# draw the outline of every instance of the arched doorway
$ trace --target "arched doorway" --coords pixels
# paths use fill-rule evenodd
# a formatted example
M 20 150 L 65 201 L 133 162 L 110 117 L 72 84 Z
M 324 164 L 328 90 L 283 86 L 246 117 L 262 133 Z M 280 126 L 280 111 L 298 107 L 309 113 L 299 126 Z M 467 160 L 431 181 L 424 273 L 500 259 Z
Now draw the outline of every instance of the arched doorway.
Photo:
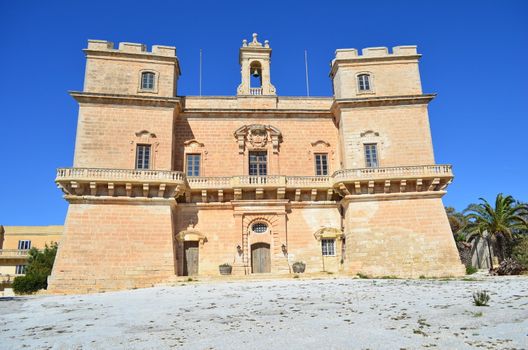
M 266 243 L 256 243 L 251 245 L 251 255 L 252 269 L 252 273 L 267 273 L 271 272 L 270 247 L 270 245 Z

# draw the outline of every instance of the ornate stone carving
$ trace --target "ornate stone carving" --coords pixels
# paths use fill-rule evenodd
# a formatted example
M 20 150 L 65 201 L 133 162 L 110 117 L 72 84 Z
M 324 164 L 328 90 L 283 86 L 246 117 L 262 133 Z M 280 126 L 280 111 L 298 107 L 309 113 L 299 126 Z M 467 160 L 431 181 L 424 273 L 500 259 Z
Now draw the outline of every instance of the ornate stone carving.
M 234 134 L 239 147 L 239 154 L 244 154 L 247 143 L 253 149 L 265 149 L 270 141 L 274 152 L 274 153 L 278 153 L 282 135 L 281 134 L 280 130 L 270 125 L 254 124 L 250 125 L 245 125 L 237 129 Z
M 251 126 L 250 126 L 247 138 L 251 145 L 255 148 L 263 148 L 266 146 L 268 139 L 268 134 L 265 126 L 263 125 L 253 125 Z

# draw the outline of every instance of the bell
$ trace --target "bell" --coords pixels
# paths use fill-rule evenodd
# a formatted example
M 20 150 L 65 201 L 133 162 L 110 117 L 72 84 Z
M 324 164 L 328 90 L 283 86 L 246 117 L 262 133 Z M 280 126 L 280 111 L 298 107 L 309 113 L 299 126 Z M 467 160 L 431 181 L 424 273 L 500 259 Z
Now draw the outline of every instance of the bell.
M 252 74 L 253 77 L 259 77 L 259 73 L 257 69 L 254 69 L 253 73 Z

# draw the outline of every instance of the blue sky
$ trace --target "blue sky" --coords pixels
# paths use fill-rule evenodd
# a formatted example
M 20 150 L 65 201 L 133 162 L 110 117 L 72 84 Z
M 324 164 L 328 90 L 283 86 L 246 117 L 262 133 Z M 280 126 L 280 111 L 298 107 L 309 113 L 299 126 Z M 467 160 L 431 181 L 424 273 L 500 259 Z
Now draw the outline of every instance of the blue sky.
M 272 80 L 280 95 L 305 95 L 304 50 L 309 50 L 310 95 L 329 96 L 332 92 L 329 77 L 329 63 L 337 48 L 408 45 L 415 44 L 423 55 L 420 67 L 424 92 L 438 93 L 429 110 L 437 163 L 453 163 L 456 178 L 443 202 L 460 210 L 480 197 L 491 199 L 501 191 L 528 202 L 528 117 L 526 101 L 528 97 L 528 1 L 267 1 L 263 2 L 181 1 L 14 1 L 0 0 L 0 60 L 3 82 L 0 86 L 0 128 L 3 141 L 2 164 L 0 171 L 0 225 L 42 225 L 63 223 L 68 205 L 54 184 L 55 168 L 72 165 L 78 108 L 74 100 L 67 94 L 67 90 L 81 90 L 85 63 L 82 51 L 88 39 L 100 39 L 176 46 L 183 73 L 179 82 L 179 95 L 198 95 L 199 49 L 203 48 L 203 95 L 234 95 L 239 82 L 238 49 L 243 38 L 250 39 L 253 32 L 258 32 L 260 41 L 269 40 L 273 49 Z

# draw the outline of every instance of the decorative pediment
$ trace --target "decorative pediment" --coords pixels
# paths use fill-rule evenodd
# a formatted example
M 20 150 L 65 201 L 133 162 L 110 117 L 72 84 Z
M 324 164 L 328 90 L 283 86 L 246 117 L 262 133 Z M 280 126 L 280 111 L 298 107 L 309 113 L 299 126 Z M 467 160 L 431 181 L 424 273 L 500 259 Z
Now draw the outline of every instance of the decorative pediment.
M 176 239 L 181 242 L 188 241 L 197 241 L 201 243 L 206 242 L 207 240 L 206 236 L 204 234 L 197 230 L 193 229 L 188 229 L 178 233 L 176 236 Z
M 241 126 L 235 131 L 234 135 L 237 140 L 239 148 L 239 153 L 243 154 L 247 145 L 253 149 L 266 149 L 268 144 L 271 143 L 274 153 L 278 153 L 279 149 L 279 144 L 282 140 L 282 135 L 279 129 L 271 125 L 255 124 Z
M 199 142 L 196 139 L 192 139 L 184 142 L 184 146 L 189 147 L 204 147 L 204 144 Z
M 314 232 L 314 236 L 317 240 L 326 239 L 339 239 L 343 237 L 343 233 L 341 229 L 329 227 L 324 227 Z
M 141 137 L 156 138 L 156 134 L 152 133 L 147 130 L 142 130 L 135 133 L 136 137 Z
M 368 130 L 359 134 L 361 135 L 359 136 L 363 137 L 372 136 L 379 137 L 379 132 L 376 132 L 372 130 Z
M 318 141 L 311 142 L 312 147 L 323 146 L 330 147 L 330 143 L 327 142 L 323 140 L 316 140 Z

